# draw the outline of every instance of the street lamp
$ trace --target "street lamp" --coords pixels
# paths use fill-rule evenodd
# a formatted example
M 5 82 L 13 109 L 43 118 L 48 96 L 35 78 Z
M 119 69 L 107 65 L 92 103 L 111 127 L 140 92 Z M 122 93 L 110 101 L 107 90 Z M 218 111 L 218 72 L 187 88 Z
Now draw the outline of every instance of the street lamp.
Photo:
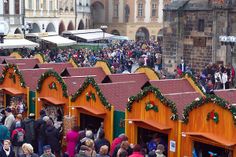
M 236 37 L 234 36 L 221 36 L 219 37 L 219 41 L 220 41 L 222 45 L 227 45 L 225 46 L 230 45 L 230 49 L 231 48 L 230 50 L 231 56 L 231 63 L 232 65 L 232 61 L 233 57 L 232 58 L 235 42 L 236 44 Z
M 105 44 L 105 33 L 108 27 L 106 25 L 102 25 L 100 28 L 103 32 L 103 40 Z

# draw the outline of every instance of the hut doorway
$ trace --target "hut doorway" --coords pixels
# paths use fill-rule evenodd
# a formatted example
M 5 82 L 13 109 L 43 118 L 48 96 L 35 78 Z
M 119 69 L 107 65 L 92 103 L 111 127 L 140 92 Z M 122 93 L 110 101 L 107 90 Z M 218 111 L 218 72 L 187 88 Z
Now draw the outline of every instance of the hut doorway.
M 25 117 L 27 116 L 27 112 L 26 97 L 25 95 L 15 95 L 7 94 L 6 92 L 6 108 L 11 108 L 14 115 L 21 114 Z
M 101 122 L 105 121 L 103 120 L 105 119 L 93 116 L 86 114 L 80 113 L 80 128 L 84 130 L 84 129 L 91 130 L 94 132 L 92 133 L 97 133 L 98 130 L 101 125 Z
M 199 142 L 194 141 L 193 144 L 193 156 L 206 157 L 212 157 L 210 156 L 219 157 L 232 157 L 232 151 L 231 151 L 227 149 L 211 145 Z
M 50 117 L 51 120 L 53 120 L 53 122 L 59 124 L 57 125 L 61 125 L 63 120 L 64 110 L 62 105 L 56 105 L 46 101 L 43 102 L 43 108 L 41 109 L 45 110 L 47 116 Z
M 138 128 L 138 135 L 137 133 L 138 137 L 137 139 L 138 144 L 139 144 L 148 151 L 145 151 L 148 153 L 150 150 L 152 146 L 151 146 L 150 142 L 154 140 L 152 139 L 157 139 L 160 144 L 164 145 L 165 149 L 164 154 L 165 155 L 167 156 L 168 148 L 168 134 L 161 133 L 157 131 L 147 129 L 139 127 Z

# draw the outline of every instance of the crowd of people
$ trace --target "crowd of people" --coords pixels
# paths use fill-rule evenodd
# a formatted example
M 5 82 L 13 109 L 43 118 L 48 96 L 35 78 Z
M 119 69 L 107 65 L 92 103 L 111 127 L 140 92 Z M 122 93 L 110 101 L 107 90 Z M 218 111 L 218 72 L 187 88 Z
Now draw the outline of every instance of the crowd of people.
M 163 157 L 167 154 L 167 150 L 166 145 L 156 133 L 153 137 L 149 142 L 144 145 L 132 144 L 129 143 L 128 138 L 125 134 L 121 134 L 110 143 L 105 137 L 105 131 L 103 127 L 103 121 L 95 133 L 91 128 L 81 129 L 77 126 L 75 126 L 64 135 L 60 130 L 55 127 L 51 119 L 44 110 L 40 110 L 40 117 L 36 120 L 34 114 L 29 114 L 29 117 L 24 118 L 21 114 L 14 115 L 9 107 L 1 112 L 0 121 L 0 157 L 61 157 L 59 156 L 68 157 L 137 157 L 142 157 L 146 156 L 155 157 Z M 63 150 L 64 145 L 67 149 Z

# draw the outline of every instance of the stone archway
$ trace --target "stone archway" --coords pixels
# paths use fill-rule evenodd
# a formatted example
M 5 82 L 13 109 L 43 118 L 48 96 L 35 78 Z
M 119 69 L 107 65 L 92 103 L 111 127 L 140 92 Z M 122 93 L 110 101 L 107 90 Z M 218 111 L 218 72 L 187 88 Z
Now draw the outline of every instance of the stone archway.
M 137 40 L 149 40 L 149 33 L 148 29 L 144 27 L 141 27 L 137 30 L 135 38 Z
M 56 32 L 55 27 L 53 24 L 54 23 L 50 23 L 47 25 L 46 32 Z
M 74 25 L 72 21 L 70 21 L 70 23 L 68 25 L 67 30 L 74 30 Z
M 37 23 L 33 23 L 32 25 L 32 29 L 28 32 L 31 33 L 39 33 L 40 32 L 40 28 L 38 24 Z
M 115 35 L 120 36 L 120 32 L 117 30 L 113 30 L 112 29 L 111 34 Z
M 93 21 L 93 26 L 99 24 L 105 23 L 105 9 L 104 4 L 100 3 L 102 2 L 96 1 L 91 5 L 91 13 Z
M 83 20 L 80 20 L 78 28 L 78 30 L 80 30 L 84 29 L 84 24 Z
M 22 32 L 19 28 L 16 28 L 15 32 L 14 30 L 14 34 L 22 34 Z
M 62 34 L 63 31 L 65 31 L 65 26 L 63 21 L 61 21 L 59 25 L 59 34 Z

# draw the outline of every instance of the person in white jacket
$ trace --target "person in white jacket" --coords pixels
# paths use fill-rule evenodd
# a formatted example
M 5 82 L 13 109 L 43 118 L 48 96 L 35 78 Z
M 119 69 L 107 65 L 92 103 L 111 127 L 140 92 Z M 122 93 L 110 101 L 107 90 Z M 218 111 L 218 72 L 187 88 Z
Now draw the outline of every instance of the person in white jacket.
M 12 124 L 15 120 L 15 118 L 13 114 L 12 115 L 12 110 L 9 108 L 8 108 L 5 110 L 6 114 L 7 117 L 6 117 L 4 125 L 8 128 L 9 131 L 10 129 Z
M 222 78 L 221 75 L 222 75 L 220 71 L 218 70 L 217 69 L 214 75 L 215 81 L 215 85 L 214 89 L 220 89 L 221 87 Z
M 222 82 L 221 83 L 223 84 L 223 88 L 225 91 L 225 84 L 226 84 L 228 80 L 228 76 L 226 71 L 225 69 L 222 75 Z

